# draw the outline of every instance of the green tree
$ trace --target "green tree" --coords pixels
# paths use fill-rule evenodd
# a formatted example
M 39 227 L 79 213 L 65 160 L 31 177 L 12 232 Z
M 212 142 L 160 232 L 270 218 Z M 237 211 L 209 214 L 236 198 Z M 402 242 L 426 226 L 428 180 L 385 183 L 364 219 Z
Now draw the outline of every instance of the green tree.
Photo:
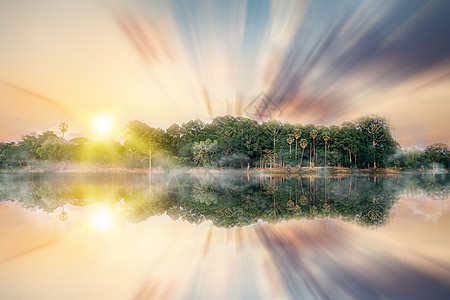
M 426 147 L 424 151 L 424 157 L 425 157 L 427 161 L 431 163 L 433 168 L 433 173 L 435 170 L 435 166 L 436 164 L 440 164 L 446 168 L 448 169 L 449 167 L 450 153 L 448 145 L 441 143 L 436 143 Z
M 278 141 L 279 137 L 280 136 L 282 127 L 280 122 L 276 120 L 271 120 L 262 124 L 263 132 L 267 135 L 271 142 L 273 142 L 273 151 L 276 151 L 276 141 Z
M 1 168 L 8 167 L 8 166 L 10 163 L 10 158 L 12 150 L 16 146 L 14 142 L 6 143 L 0 142 L 0 166 Z
M 289 145 L 289 152 L 291 155 L 292 150 L 291 152 L 291 146 L 294 141 L 294 138 L 290 136 L 286 139 L 286 141 Z
M 147 161 L 150 167 L 152 161 L 151 157 L 154 153 L 167 151 L 170 147 L 170 138 L 166 132 L 158 128 L 152 128 L 143 122 L 134 120 L 127 123 L 123 131 L 124 146 L 126 153 L 136 152 L 129 157 L 148 157 Z
M 166 132 L 168 136 L 170 139 L 170 143 L 171 145 L 176 151 L 178 153 L 181 141 L 181 127 L 177 124 L 175 123 L 173 124 L 167 128 Z
M 183 123 L 181 127 L 181 134 L 183 138 L 183 139 L 186 143 L 198 141 L 206 139 L 204 128 L 205 130 L 205 123 L 198 119 L 194 120 L 192 120 L 186 123 Z
M 13 167 L 17 166 L 21 167 L 25 164 L 28 164 L 31 160 L 31 154 L 29 150 L 22 146 L 19 146 L 12 142 L 10 143 L 0 143 L 0 167 Z
M 326 160 L 327 156 L 326 157 L 327 153 L 327 144 L 330 139 L 327 132 L 325 132 L 323 139 L 324 139 L 325 145 L 325 165 L 324 165 L 326 168 L 327 164 L 327 158 Z
M 357 128 L 355 122 L 344 122 L 339 130 L 336 134 L 335 141 L 336 145 L 341 153 L 341 157 L 343 158 L 343 165 L 345 165 L 347 161 L 346 158 L 348 153 L 348 164 L 347 166 L 351 167 L 353 162 L 355 167 L 357 167 L 357 152 L 366 152 L 367 146 L 363 138 L 364 138 L 361 132 Z M 351 159 L 353 155 L 354 159 Z
M 202 166 L 212 165 L 216 154 L 217 152 L 217 141 L 212 141 L 208 138 L 207 140 L 194 143 L 193 148 L 194 160 L 196 161 L 197 165 L 204 165 Z
M 315 138 L 316 138 L 318 134 L 317 130 L 313 129 L 314 130 L 310 131 L 310 136 L 312 139 L 313 140 L 312 155 L 310 155 L 310 167 L 313 166 L 314 168 L 315 164 L 316 155 L 315 144 Z M 311 158 L 312 156 L 312 160 Z
M 300 147 L 302 148 L 302 152 L 301 157 L 300 167 L 302 167 L 302 162 L 304 153 L 304 149 L 308 146 L 308 141 L 305 139 L 301 139 L 300 142 Z
M 373 115 L 368 116 L 363 116 L 356 120 L 356 126 L 359 131 L 361 131 L 365 138 L 367 143 L 371 143 L 369 148 L 372 153 L 373 168 L 377 168 L 377 160 L 380 162 L 384 161 L 385 158 L 393 153 L 397 145 L 391 134 L 392 127 L 386 118 L 379 116 Z
M 298 163 L 298 140 L 301 136 L 301 131 L 299 129 L 295 129 L 293 136 L 294 136 L 296 144 L 295 149 L 295 159 Z
M 48 138 L 36 151 L 40 158 L 47 160 L 61 161 L 65 156 L 67 147 L 67 142 L 61 138 L 55 137 L 51 137 L 53 138 Z

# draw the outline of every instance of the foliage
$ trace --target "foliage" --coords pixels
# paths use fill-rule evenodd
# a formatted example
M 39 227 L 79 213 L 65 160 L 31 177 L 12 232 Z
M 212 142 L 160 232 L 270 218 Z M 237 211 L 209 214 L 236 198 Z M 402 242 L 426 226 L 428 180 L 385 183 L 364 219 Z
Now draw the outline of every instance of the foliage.
M 214 161 L 217 151 L 217 142 L 216 140 L 212 141 L 208 138 L 207 140 L 194 143 L 193 148 L 194 161 L 198 164 L 196 165 L 205 166 L 212 165 Z
M 448 169 L 449 168 L 450 158 L 450 153 L 448 145 L 441 143 L 436 143 L 434 144 L 429 146 L 425 148 L 424 155 L 426 160 L 434 165 L 436 163 L 440 164 L 446 168 Z
M 393 138 L 391 134 L 392 127 L 387 120 L 383 117 L 373 115 L 369 116 L 364 116 L 357 119 L 355 123 L 357 130 L 362 133 L 366 144 L 368 145 L 368 152 L 372 159 L 374 168 L 378 165 L 386 166 L 386 158 L 394 153 L 398 145 L 398 144 Z
M 152 166 L 170 169 L 180 166 L 212 166 L 241 168 L 254 167 L 304 167 L 308 165 L 313 166 L 328 166 L 363 168 L 373 167 L 424 168 L 438 165 L 449 169 L 449 156 L 448 146 L 444 144 L 433 144 L 424 151 L 416 149 L 402 150 L 392 136 L 392 127 L 384 117 L 371 115 L 361 117 L 354 121 L 345 122 L 340 126 L 333 125 L 329 127 L 323 126 L 282 123 L 276 120 L 271 120 L 261 124 L 254 120 L 236 116 L 220 116 L 213 119 L 211 123 L 205 123 L 198 119 L 189 121 L 180 125 L 174 123 L 166 130 L 154 128 L 143 122 L 135 120 L 127 123 L 123 131 L 123 144 L 110 139 L 95 140 L 79 137 L 66 142 L 52 131 L 45 131 L 40 134 L 33 133 L 23 136 L 18 143 L 0 143 L 0 168 L 10 168 L 32 166 L 38 162 L 47 160 L 103 163 L 119 165 L 134 168 L 149 168 L 151 156 Z M 60 123 L 61 133 L 67 132 L 68 124 Z
M 60 138 L 51 137 L 46 140 L 43 143 L 36 151 L 39 157 L 45 160 L 58 161 L 62 160 L 67 152 L 66 153 L 66 148 L 67 142 L 64 140 Z

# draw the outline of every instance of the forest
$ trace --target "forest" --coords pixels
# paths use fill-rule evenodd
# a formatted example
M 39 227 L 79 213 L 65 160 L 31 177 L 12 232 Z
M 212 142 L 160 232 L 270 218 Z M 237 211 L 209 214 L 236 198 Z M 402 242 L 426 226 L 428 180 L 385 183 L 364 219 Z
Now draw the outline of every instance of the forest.
M 266 168 L 264 169 L 302 167 L 341 167 L 362 169 L 373 168 L 423 169 L 439 167 L 449 169 L 450 153 L 448 145 L 441 143 L 430 145 L 423 149 L 402 149 L 392 135 L 393 128 L 386 118 L 374 115 L 363 116 L 353 121 L 344 122 L 341 126 L 328 126 L 309 124 L 293 124 L 272 120 L 261 123 L 245 117 L 227 115 L 214 118 L 209 124 L 198 119 L 189 121 L 180 125 L 174 123 L 166 129 L 154 128 L 141 121 L 134 120 L 127 123 L 122 131 L 121 142 L 110 138 L 99 140 L 78 137 L 67 140 L 64 136 L 70 127 L 68 123 L 60 123 L 60 133 L 48 130 L 39 134 L 31 133 L 24 136 L 17 142 L 0 142 L 0 169 L 10 169 L 37 168 L 46 163 L 91 163 L 129 168 L 158 168 L 165 170 L 188 167 Z

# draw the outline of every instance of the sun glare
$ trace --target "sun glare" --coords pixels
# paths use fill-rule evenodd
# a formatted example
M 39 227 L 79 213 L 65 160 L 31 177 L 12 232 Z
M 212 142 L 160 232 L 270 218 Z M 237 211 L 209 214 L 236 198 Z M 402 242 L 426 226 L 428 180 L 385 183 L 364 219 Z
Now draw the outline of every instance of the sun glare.
M 92 124 L 95 134 L 99 135 L 100 136 L 106 136 L 112 133 L 114 122 L 114 117 L 110 114 L 102 113 L 97 115 L 92 118 Z
M 93 229 L 103 232 L 111 230 L 114 226 L 114 217 L 113 212 L 109 209 L 103 207 L 98 209 L 92 214 L 91 221 L 91 225 Z

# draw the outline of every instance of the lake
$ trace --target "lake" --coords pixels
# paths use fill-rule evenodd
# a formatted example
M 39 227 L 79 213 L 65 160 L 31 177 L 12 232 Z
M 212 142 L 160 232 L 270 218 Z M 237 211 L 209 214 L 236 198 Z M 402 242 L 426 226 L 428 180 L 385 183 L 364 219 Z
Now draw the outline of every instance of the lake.
M 185 173 L 180 172 L 155 175 L 107 174 L 0 174 L 0 298 L 47 299 L 341 299 L 450 299 L 450 176 L 446 174 L 410 174 L 390 176 L 293 176 L 238 172 L 207 172 Z

